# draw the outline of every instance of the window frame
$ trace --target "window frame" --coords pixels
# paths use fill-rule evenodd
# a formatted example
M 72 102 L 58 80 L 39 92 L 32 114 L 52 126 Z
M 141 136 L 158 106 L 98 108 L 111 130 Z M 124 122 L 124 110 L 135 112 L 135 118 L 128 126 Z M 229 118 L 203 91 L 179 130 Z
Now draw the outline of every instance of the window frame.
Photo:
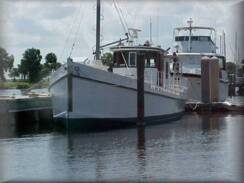
M 131 67 L 136 67 L 137 63 L 137 55 L 135 51 L 131 52 L 129 52 L 128 61 L 128 66 Z M 135 63 L 133 66 L 131 63 L 131 54 L 134 54 L 135 56 Z

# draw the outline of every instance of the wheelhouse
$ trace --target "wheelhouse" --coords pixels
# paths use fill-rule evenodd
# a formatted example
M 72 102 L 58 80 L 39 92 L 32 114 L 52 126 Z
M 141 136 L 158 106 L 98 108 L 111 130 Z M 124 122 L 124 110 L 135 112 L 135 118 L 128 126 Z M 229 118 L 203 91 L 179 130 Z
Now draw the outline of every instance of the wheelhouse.
M 137 66 L 137 62 L 144 62 L 145 64 L 145 68 L 157 68 L 158 72 L 162 70 L 162 64 L 164 56 L 166 53 L 166 51 L 162 49 L 157 47 L 143 46 L 135 46 L 131 47 L 127 46 L 118 46 L 110 48 L 113 52 L 113 68 L 134 68 Z

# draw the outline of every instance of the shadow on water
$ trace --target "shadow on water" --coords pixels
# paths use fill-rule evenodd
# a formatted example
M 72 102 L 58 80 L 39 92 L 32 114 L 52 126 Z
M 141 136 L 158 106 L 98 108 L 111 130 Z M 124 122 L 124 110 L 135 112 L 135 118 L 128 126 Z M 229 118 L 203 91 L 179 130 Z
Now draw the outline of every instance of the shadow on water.
M 146 178 L 145 176 L 146 172 L 146 168 L 145 170 L 146 164 L 146 149 L 145 140 L 146 142 L 145 133 L 145 128 L 144 126 L 141 126 L 137 127 L 137 151 L 138 167 L 138 173 L 140 176 L 140 177 L 142 180 Z
M 219 118 L 221 117 L 220 113 L 216 113 L 213 115 L 214 114 L 210 111 L 211 112 L 206 112 L 200 115 L 202 115 L 202 127 L 203 133 L 206 132 L 210 131 L 211 130 L 219 130 L 220 126 L 220 123 Z
M 43 110 L 43 111 L 38 112 L 43 114 L 39 115 L 43 117 L 40 118 L 35 112 L 31 111 L 32 112 L 11 113 L 1 113 L 0 124 L 0 138 L 23 137 L 21 136 L 39 134 L 52 132 L 55 128 L 55 126 L 52 120 L 50 120 L 50 113 L 47 109 L 47 111 Z

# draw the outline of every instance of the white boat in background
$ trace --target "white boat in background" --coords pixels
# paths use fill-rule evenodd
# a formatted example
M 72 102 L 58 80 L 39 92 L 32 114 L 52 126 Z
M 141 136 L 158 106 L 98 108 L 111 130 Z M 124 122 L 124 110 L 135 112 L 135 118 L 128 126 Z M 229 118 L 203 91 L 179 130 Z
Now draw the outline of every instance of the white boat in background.
M 216 30 L 211 27 L 206 27 L 192 26 L 193 21 L 191 19 L 188 21 L 189 25 L 188 27 L 178 27 L 174 29 L 174 34 L 175 48 L 179 59 L 182 65 L 181 71 L 183 75 L 183 77 L 188 79 L 188 84 L 187 101 L 200 102 L 202 101 L 201 96 L 202 98 L 201 89 L 201 59 L 204 57 L 214 58 L 216 57 L 219 61 L 219 100 L 217 101 L 221 102 L 225 100 L 228 96 L 228 79 L 226 69 L 226 61 L 225 54 L 217 54 L 216 35 Z M 170 56 L 173 54 L 169 54 Z
M 178 119 L 183 115 L 185 106 L 185 87 L 183 87 L 186 81 L 177 75 L 171 75 L 169 67 L 171 60 L 165 61 L 164 56 L 168 53 L 159 47 L 153 47 L 147 42 L 143 45 L 134 45 L 136 39 L 138 35 L 138 29 L 130 29 L 127 38 L 113 43 L 119 43 L 115 46 L 111 47 L 113 54 L 113 63 L 109 68 L 101 65 L 100 55 L 99 31 L 97 33 L 96 60 L 94 61 L 75 62 L 72 58 L 68 58 L 67 63 L 60 67 L 57 71 L 52 74 L 50 86 L 50 91 L 52 99 L 53 115 L 54 119 L 60 119 L 64 122 L 69 121 L 69 125 L 91 127 L 97 128 L 118 125 L 130 124 L 132 125 L 138 123 L 138 114 L 143 113 L 143 118 L 146 124 L 160 123 L 174 119 Z M 142 110 L 138 105 L 138 79 L 137 77 L 139 64 L 143 66 L 143 94 Z M 99 21 L 97 19 L 97 30 L 99 30 Z M 100 5 L 97 5 L 98 13 Z M 127 41 L 124 45 L 121 41 Z

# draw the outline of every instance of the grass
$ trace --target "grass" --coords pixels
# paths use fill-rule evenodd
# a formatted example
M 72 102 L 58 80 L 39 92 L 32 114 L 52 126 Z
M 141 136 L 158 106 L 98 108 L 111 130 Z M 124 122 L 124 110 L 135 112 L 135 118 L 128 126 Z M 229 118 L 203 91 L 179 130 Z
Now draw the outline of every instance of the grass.
M 9 81 L 11 80 L 5 81 L 0 81 L 0 89 L 32 89 L 47 88 L 49 84 L 49 80 L 47 78 L 46 80 L 42 80 L 37 83 L 30 83 L 27 81 L 18 80 L 14 81 Z

